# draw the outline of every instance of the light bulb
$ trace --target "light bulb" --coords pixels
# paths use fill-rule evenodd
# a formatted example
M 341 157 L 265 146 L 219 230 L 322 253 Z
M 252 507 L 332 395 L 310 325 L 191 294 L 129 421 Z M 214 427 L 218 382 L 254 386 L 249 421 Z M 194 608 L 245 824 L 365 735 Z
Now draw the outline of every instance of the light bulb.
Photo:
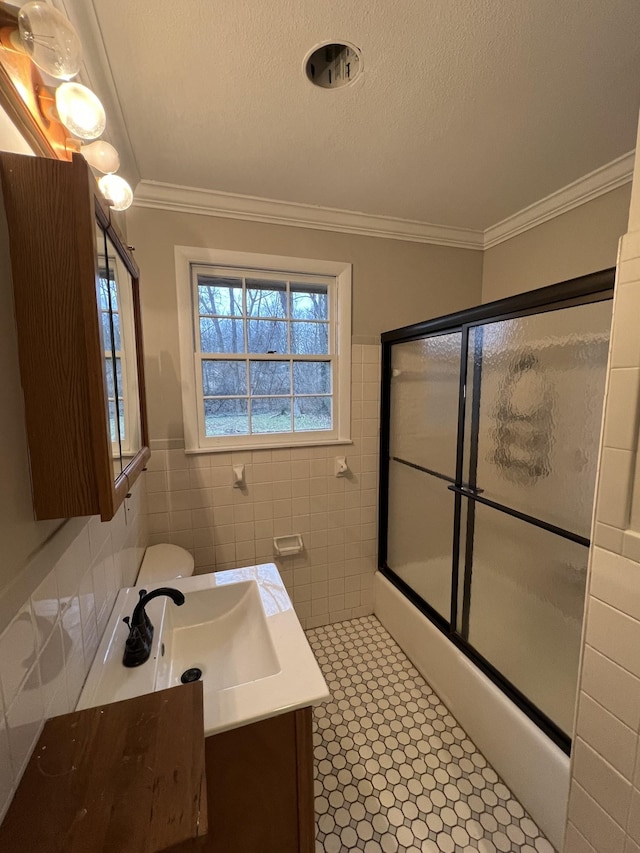
M 124 179 L 119 176 L 111 174 L 106 174 L 98 182 L 99 187 L 106 200 L 110 203 L 114 210 L 120 211 L 129 208 L 133 200 L 133 192 L 130 186 Z
M 61 122 L 77 137 L 90 140 L 99 137 L 105 129 L 106 121 L 105 111 L 98 97 L 89 88 L 77 83 L 66 82 L 58 87 L 55 95 L 56 107 Z
M 103 140 L 98 140 L 81 147 L 80 152 L 91 166 L 97 170 L 105 174 L 110 174 L 116 172 L 120 167 L 120 162 L 117 150 L 110 144 Z
M 29 2 L 20 8 L 18 17 L 19 33 L 22 44 L 33 62 L 41 69 L 56 79 L 70 80 L 79 72 L 82 55 L 81 43 L 75 30 L 69 21 L 57 10 L 44 2 Z

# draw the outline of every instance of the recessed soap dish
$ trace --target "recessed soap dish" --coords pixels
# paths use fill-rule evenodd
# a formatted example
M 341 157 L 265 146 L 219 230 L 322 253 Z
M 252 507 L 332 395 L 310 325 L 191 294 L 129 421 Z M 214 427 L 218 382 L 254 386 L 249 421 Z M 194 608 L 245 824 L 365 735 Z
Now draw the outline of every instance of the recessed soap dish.
M 303 540 L 301 534 L 295 534 L 291 535 L 287 535 L 274 537 L 273 542 L 276 555 L 281 556 L 287 556 L 297 554 L 302 552 L 304 548 Z

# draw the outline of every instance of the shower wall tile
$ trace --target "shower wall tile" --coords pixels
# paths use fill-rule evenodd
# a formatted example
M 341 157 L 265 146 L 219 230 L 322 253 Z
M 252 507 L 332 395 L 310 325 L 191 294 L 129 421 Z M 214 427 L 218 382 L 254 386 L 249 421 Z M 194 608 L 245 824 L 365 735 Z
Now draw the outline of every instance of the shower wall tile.
M 606 447 L 635 451 L 637 445 L 638 425 L 638 402 L 640 387 L 640 368 L 615 368 L 610 371 L 607 406 L 605 422 L 603 442 Z
M 595 853 L 595 849 L 575 827 L 574 825 L 570 823 L 567 828 L 567 833 L 565 838 L 564 853 Z
M 576 738 L 573 745 L 573 772 L 575 781 L 582 786 L 587 793 L 594 798 L 613 820 L 621 826 L 625 828 L 629 812 L 632 789 L 630 782 L 617 772 L 613 766 L 581 739 Z
M 640 479 L 635 471 L 638 439 L 638 405 L 640 389 L 640 336 L 637 329 L 640 316 L 640 231 L 626 235 L 621 241 L 615 294 L 609 372 L 599 470 L 593 547 L 591 557 L 588 609 L 580 682 L 580 700 L 573 757 L 570 802 L 564 853 L 640 853 Z
M 589 696 L 635 732 L 640 724 L 640 680 L 627 670 L 621 667 L 590 646 L 586 646 L 584 653 L 581 688 L 585 695 Z M 591 742 L 591 738 L 585 733 L 584 738 L 587 742 Z M 578 729 L 582 733 L 582 727 L 579 720 Z
M 632 618 L 612 607 L 592 597 L 589 602 L 589 606 L 585 639 L 587 644 L 596 649 L 622 667 L 640 678 L 640 622 Z
M 637 367 L 640 363 L 640 337 L 637 333 L 636 321 L 640 314 L 640 288 L 637 283 L 631 283 L 625 284 L 621 269 L 618 277 L 615 307 L 615 313 L 620 322 L 614 323 L 612 334 L 611 359 L 611 368 L 630 368 Z
M 309 628 L 373 613 L 373 578 L 377 565 L 377 507 L 379 428 L 380 346 L 352 345 L 352 445 L 193 454 L 152 441 L 152 458 L 147 472 L 150 543 L 170 542 L 186 548 L 193 554 L 198 574 L 262 562 L 276 562 L 303 626 Z M 302 554 L 282 559 L 274 555 L 273 536 L 301 533 L 305 548 Z M 245 464 L 245 487 L 233 488 L 232 465 Z M 345 455 L 350 473 L 344 478 L 335 478 L 335 457 Z
M 630 451 L 604 447 L 600 459 L 601 464 L 597 504 L 597 517 L 599 521 L 623 529 L 627 528 L 631 498 L 631 491 L 635 460 L 635 454 Z
M 633 564 L 640 564 L 640 532 L 633 529 L 624 530 L 623 537 L 622 552 L 624 556 L 635 562 Z
M 590 698 L 586 693 L 582 693 L 579 701 L 578 723 L 581 733 L 582 740 L 586 742 L 627 780 L 632 780 L 634 771 L 637 731 L 624 724 L 597 702 Z
M 60 555 L 49 542 L 33 559 L 47 560 L 47 548 L 57 555 L 50 560 L 48 573 L 30 597 L 19 609 L 0 637 L 0 823 L 7 809 L 46 719 L 74 709 L 119 588 L 132 583 L 142 558 L 147 539 L 147 516 L 144 498 L 144 482 L 141 478 L 132 489 L 132 494 L 111 522 L 103 523 L 96 517 L 83 524 Z
M 640 565 L 626 557 L 595 547 L 593 554 L 590 592 L 591 596 L 614 607 L 630 616 L 640 619 Z
M 596 521 L 594 533 L 594 543 L 600 547 L 615 553 L 622 553 L 623 547 L 624 531 L 618 528 Z
M 574 781 L 571 788 L 568 813 L 569 819 L 569 827 L 573 826 L 598 853 L 624 853 L 625 831 L 578 783 Z

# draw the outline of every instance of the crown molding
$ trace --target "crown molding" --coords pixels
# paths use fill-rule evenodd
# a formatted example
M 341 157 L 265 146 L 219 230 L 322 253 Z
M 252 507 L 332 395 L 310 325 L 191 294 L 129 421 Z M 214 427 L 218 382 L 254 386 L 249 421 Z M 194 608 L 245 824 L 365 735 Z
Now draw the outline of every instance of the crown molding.
M 142 180 L 135 189 L 134 207 L 148 208 L 336 232 L 477 250 L 488 249 L 628 183 L 632 180 L 635 152 L 631 151 L 516 213 L 484 231 L 450 227 L 416 221 L 223 192 L 152 181 Z
M 635 151 L 631 151 L 575 181 L 485 230 L 484 235 L 484 250 L 488 249 L 501 243 L 628 183 L 632 180 L 634 167 Z
M 483 250 L 483 231 L 428 224 L 417 221 L 374 215 L 323 207 L 195 188 L 152 181 L 142 180 L 135 190 L 134 207 L 158 209 L 304 228 L 338 232 L 477 250 Z

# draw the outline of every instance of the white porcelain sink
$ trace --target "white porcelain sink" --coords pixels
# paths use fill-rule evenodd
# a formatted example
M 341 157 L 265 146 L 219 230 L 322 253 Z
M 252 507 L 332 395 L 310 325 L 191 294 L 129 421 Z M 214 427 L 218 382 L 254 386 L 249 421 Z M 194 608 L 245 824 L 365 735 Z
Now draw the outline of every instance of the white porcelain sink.
M 253 581 L 242 581 L 234 584 L 186 593 L 184 605 L 177 607 L 167 606 L 164 635 L 165 653 L 160 662 L 156 689 L 179 684 L 182 674 L 191 667 L 202 670 L 204 690 L 208 692 L 226 689 L 277 674 L 280 668 L 261 601 L 258 585 Z
M 78 704 L 78 709 L 104 704 L 180 684 L 181 675 L 188 669 L 197 668 L 202 670 L 205 735 L 232 728 L 298 708 L 320 703 L 328 698 L 328 690 L 276 567 L 273 563 L 223 572 L 177 579 L 171 585 L 185 593 L 185 605 L 177 606 L 165 596 L 153 599 L 146 609 L 155 628 L 151 656 L 147 662 L 136 668 L 123 667 L 122 657 L 129 630 L 121 619 L 132 614 L 140 591 L 135 588 L 121 590 Z

